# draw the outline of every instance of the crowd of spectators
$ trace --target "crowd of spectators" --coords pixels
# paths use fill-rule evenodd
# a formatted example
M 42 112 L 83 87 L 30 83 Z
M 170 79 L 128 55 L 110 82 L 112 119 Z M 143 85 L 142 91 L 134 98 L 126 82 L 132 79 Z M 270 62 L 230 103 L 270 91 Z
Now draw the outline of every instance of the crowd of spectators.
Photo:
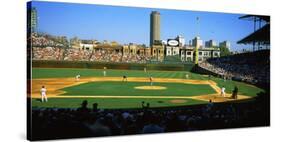
M 134 54 L 136 55 L 127 54 L 129 55 L 124 55 L 120 52 L 114 52 L 106 50 L 87 50 L 70 48 L 52 47 L 33 47 L 32 50 L 33 50 L 32 55 L 33 53 L 33 60 L 56 60 L 77 61 L 85 61 L 106 62 L 114 62 L 135 63 L 145 63 L 150 60 L 150 57 L 142 55 Z
M 62 59 L 69 61 L 88 61 L 92 53 L 91 51 L 87 50 L 76 49 L 70 48 L 71 49 L 66 49 L 65 51 L 64 58 Z
M 54 41 L 46 39 L 45 37 L 33 37 L 32 40 L 32 45 L 37 46 L 43 47 L 50 46 L 55 46 L 55 45 Z
M 94 51 L 90 59 L 90 61 L 105 62 L 121 62 L 122 57 L 122 53 L 112 52 L 112 51 L 110 52 L 106 50 L 98 50 Z
M 28 40 L 28 44 L 30 44 L 31 42 L 32 48 L 32 59 L 35 60 L 56 60 L 77 61 L 87 61 L 108 62 L 114 62 L 135 63 L 145 63 L 150 60 L 150 57 L 148 56 L 136 54 L 130 54 L 126 55 L 121 52 L 116 52 L 113 50 L 109 48 L 94 50 L 79 49 L 71 48 L 68 46 L 68 42 L 65 36 L 54 36 L 46 34 L 40 33 L 42 34 L 35 34 L 34 32 Z
M 133 55 L 127 54 L 129 55 L 123 55 L 122 58 L 122 62 L 128 62 L 141 63 L 145 63 L 150 60 L 150 57 L 148 56 L 143 55 L 139 55 L 135 54 L 137 55 Z
M 42 108 L 33 108 L 32 115 L 32 127 L 34 139 L 41 139 L 64 138 L 74 137 L 101 136 L 121 135 L 130 134 L 160 133 L 165 132 L 185 131 L 202 130 L 224 128 L 230 128 L 256 126 L 269 126 L 269 102 L 263 103 L 263 102 L 268 101 L 269 94 L 262 93 L 258 96 L 263 96 L 263 99 L 257 99 L 254 101 L 249 101 L 242 103 L 226 103 L 218 104 L 210 101 L 207 105 L 199 105 L 176 108 L 162 108 L 153 109 L 148 107 L 137 109 L 108 110 L 104 109 L 98 109 L 98 104 L 93 104 L 93 108 L 89 108 L 86 99 L 82 104 L 80 108 L 76 109 Z
M 67 41 L 66 37 L 61 36 L 63 37 L 58 36 L 58 37 L 45 34 L 33 34 L 35 33 L 32 34 L 30 39 L 31 39 L 32 46 L 37 47 L 63 47 L 67 45 Z M 28 42 L 30 42 L 29 40 Z
M 64 50 L 63 48 L 49 47 L 35 47 L 37 48 L 32 48 L 32 56 L 33 54 L 32 59 L 35 60 L 62 60 L 63 58 Z
M 269 54 L 269 50 L 262 50 L 254 52 L 238 54 L 235 55 L 217 58 L 209 59 L 199 64 L 199 66 L 210 71 L 215 73 L 221 76 L 232 78 L 233 78 L 247 82 L 252 83 L 269 83 L 270 77 L 270 65 Z

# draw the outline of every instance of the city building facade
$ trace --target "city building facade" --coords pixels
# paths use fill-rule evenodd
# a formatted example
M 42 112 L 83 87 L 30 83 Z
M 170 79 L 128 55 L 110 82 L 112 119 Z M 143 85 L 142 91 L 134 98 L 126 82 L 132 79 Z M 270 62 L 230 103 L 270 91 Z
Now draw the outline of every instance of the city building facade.
M 217 45 L 216 41 L 212 40 L 207 41 L 205 43 L 205 47 L 216 47 Z
M 198 61 L 199 63 L 209 58 L 215 58 L 220 57 L 220 49 L 218 48 L 208 47 L 210 48 L 200 47 L 202 48 L 198 48 Z M 195 47 L 185 46 L 187 47 L 185 47 L 180 50 L 180 55 L 182 63 L 183 62 L 194 62 L 196 57 L 195 52 Z
M 229 49 L 230 51 L 230 46 L 231 46 L 229 41 L 222 41 L 224 42 L 220 42 L 219 45 L 221 47 L 225 47 Z

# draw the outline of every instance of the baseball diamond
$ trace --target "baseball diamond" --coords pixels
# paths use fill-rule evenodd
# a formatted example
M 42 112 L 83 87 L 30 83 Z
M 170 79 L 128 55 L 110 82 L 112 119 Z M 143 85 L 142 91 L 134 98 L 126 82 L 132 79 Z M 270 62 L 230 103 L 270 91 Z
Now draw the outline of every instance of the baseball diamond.
M 192 73 L 188 71 L 153 71 L 153 70 L 145 72 L 137 70 L 115 70 L 107 69 L 107 76 L 104 78 L 102 69 L 87 69 L 53 68 L 33 68 L 32 72 L 33 76 L 32 83 L 32 107 L 57 107 L 66 108 L 70 107 L 75 108 L 79 107 L 81 102 L 85 99 L 93 103 L 98 103 L 100 108 L 141 108 L 141 101 L 150 102 L 151 107 L 187 106 L 185 105 L 203 104 L 207 103 L 211 99 L 215 102 L 238 101 L 231 98 L 231 91 L 235 85 L 239 87 L 240 91 L 239 90 L 238 100 L 245 100 L 250 99 L 255 96 L 258 92 L 263 91 L 261 88 L 241 82 L 229 80 L 225 81 L 219 78 L 213 77 L 210 80 L 208 76 Z M 50 101 L 46 103 L 40 103 L 40 89 L 42 85 L 45 85 L 47 89 L 47 95 Z M 220 94 L 220 86 L 226 86 L 226 97 L 222 97 Z M 149 76 L 153 76 L 153 86 L 150 85 Z M 75 78 L 76 74 L 82 75 L 78 82 Z M 127 76 L 127 82 L 122 80 L 123 75 Z M 188 79 L 184 78 L 187 73 L 190 77 Z

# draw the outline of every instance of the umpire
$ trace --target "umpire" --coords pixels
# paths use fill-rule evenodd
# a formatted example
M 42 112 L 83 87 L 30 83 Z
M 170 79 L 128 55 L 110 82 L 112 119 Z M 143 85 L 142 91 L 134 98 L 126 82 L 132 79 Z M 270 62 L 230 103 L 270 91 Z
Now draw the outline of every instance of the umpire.
M 232 98 L 234 99 L 238 99 L 238 87 L 236 85 L 232 93 Z

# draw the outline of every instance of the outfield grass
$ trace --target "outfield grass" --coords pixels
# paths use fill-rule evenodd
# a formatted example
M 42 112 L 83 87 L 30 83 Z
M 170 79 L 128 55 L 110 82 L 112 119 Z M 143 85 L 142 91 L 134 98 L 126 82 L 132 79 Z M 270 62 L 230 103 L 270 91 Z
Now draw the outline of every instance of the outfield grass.
M 180 83 L 158 83 L 156 82 L 152 84 L 158 86 L 166 87 L 166 89 L 162 90 L 142 90 L 136 89 L 133 87 L 142 86 L 148 86 L 150 85 L 149 81 L 148 83 L 144 82 L 119 82 L 105 81 L 103 82 L 91 82 L 82 84 L 75 86 L 74 86 L 62 89 L 68 93 L 66 93 L 62 95 L 73 96 L 71 95 L 78 96 L 80 95 L 85 96 L 107 95 L 120 96 L 193 96 L 200 95 L 211 94 L 215 93 L 215 90 L 209 85 L 186 84 Z
M 74 77 L 78 74 L 80 74 L 82 78 L 83 77 L 94 77 L 92 76 L 98 77 L 102 77 L 103 75 L 103 70 L 101 69 L 72 69 L 64 68 L 60 69 L 56 68 L 33 68 L 32 71 L 32 78 L 36 79 L 37 78 L 57 78 Z M 148 71 L 146 72 L 138 70 L 129 70 L 131 71 L 125 70 L 112 70 L 108 69 L 106 73 L 108 77 L 121 77 L 125 75 L 129 77 L 146 77 L 153 76 L 154 78 L 158 77 L 165 78 L 185 78 L 186 74 L 188 74 L 190 79 L 194 79 L 198 80 L 207 79 L 207 77 L 202 76 L 198 74 L 191 73 L 186 71 Z
M 49 107 L 58 108 L 75 108 L 80 107 L 83 100 L 87 100 L 88 102 L 88 107 L 91 108 L 93 103 L 98 103 L 98 108 L 116 109 L 129 108 L 141 108 L 141 104 L 143 100 L 144 101 L 146 106 L 146 103 L 150 103 L 150 107 L 162 107 L 177 106 L 181 106 L 197 104 L 204 104 L 208 102 L 198 100 L 188 99 L 180 99 L 187 101 L 183 103 L 172 103 L 171 101 L 175 99 L 125 99 L 121 98 L 115 99 L 106 99 L 96 98 L 85 98 L 81 99 L 75 98 L 67 98 L 69 99 L 61 98 L 51 98 L 53 99 L 49 99 L 47 103 L 43 103 L 38 99 L 32 99 L 32 104 L 33 108 Z

